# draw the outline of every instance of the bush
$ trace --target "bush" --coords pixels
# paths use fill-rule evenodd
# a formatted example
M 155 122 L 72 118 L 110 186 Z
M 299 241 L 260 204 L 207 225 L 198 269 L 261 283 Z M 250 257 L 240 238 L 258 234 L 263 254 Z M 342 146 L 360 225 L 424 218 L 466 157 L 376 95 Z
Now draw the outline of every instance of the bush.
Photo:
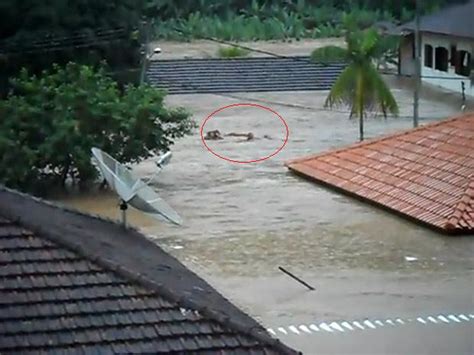
M 229 58 L 244 57 L 249 55 L 249 53 L 247 50 L 237 47 L 232 46 L 230 47 L 219 47 L 218 52 L 218 56 L 222 58 Z
M 181 109 L 169 109 L 164 106 L 165 93 L 146 85 L 137 87 L 129 86 L 121 90 L 116 82 L 107 76 L 104 68 L 95 69 L 91 67 L 70 63 L 64 67 L 55 66 L 49 71 L 44 71 L 40 76 L 30 76 L 24 69 L 17 79 L 12 80 L 13 90 L 0 105 L 0 181 L 8 186 L 34 192 L 50 187 L 54 184 L 64 184 L 68 178 L 83 184 L 95 178 L 97 173 L 91 164 L 91 147 L 98 146 L 123 162 L 137 162 L 149 156 L 151 152 L 165 151 L 173 144 L 175 139 L 187 134 L 193 126 L 188 113 Z
M 315 49 L 311 54 L 311 60 L 316 63 L 323 63 L 325 64 L 335 62 L 340 62 L 346 60 L 347 50 L 341 47 L 337 46 L 330 45 L 324 47 Z

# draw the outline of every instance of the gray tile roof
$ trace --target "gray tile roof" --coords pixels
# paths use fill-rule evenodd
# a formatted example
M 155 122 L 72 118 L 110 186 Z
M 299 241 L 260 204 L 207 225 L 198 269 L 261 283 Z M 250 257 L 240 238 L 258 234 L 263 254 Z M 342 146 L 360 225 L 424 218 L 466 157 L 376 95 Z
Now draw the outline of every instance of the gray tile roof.
M 474 23 L 473 19 L 474 13 L 474 0 L 468 0 L 467 2 L 459 4 L 452 5 L 442 9 L 432 14 L 421 17 L 420 26 L 421 31 L 469 38 L 474 39 Z M 400 26 L 400 30 L 408 30 L 413 31 L 415 28 L 414 20 L 408 23 Z
M 134 231 L 126 231 L 113 223 L 62 209 L 0 187 L 0 353 L 134 353 L 145 352 L 162 353 L 275 354 L 297 354 L 269 336 L 260 325 L 233 305 L 210 286 L 172 257 Z
M 180 59 L 158 60 L 152 61 L 147 73 L 147 79 L 150 84 L 158 88 L 167 90 L 169 94 L 212 93 L 251 92 L 301 90 L 329 90 L 345 67 L 344 63 L 320 64 L 312 63 L 309 57 L 267 57 L 222 59 L 218 58 L 202 59 Z

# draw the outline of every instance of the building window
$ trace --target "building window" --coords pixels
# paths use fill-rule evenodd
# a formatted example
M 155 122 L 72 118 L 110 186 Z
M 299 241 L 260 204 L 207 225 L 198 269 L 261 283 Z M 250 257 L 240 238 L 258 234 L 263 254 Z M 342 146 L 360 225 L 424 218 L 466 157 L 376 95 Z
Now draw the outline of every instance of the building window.
M 464 76 L 469 77 L 471 72 L 471 55 L 469 52 L 465 51 L 458 51 L 457 54 L 457 58 L 458 58 L 455 69 L 456 74 Z
M 427 67 L 432 68 L 433 66 L 433 47 L 430 45 L 425 45 L 424 48 L 424 66 Z
M 438 70 L 446 72 L 448 71 L 448 51 L 446 48 L 442 47 L 437 47 L 435 51 L 435 69 Z

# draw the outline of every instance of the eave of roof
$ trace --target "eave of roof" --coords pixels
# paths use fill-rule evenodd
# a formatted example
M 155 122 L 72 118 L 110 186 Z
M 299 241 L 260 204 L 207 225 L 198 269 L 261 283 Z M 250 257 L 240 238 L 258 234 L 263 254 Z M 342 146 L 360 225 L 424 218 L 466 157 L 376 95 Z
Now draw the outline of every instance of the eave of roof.
M 206 282 L 144 236 L 134 229 L 125 229 L 114 222 L 68 209 L 9 189 L 0 185 L 0 216 L 16 223 L 31 231 L 37 235 L 63 246 L 96 263 L 144 286 L 175 302 L 184 308 L 192 309 L 237 331 L 248 335 L 283 354 L 297 354 L 297 352 L 270 336 L 263 327 L 220 294 Z
M 471 20 L 474 12 L 474 0 L 471 0 L 464 4 L 455 4 L 442 9 L 432 14 L 422 16 L 420 20 L 420 31 L 425 32 L 465 38 L 470 39 L 474 39 L 474 21 Z M 411 21 L 400 26 L 398 31 L 401 33 L 405 31 L 415 31 L 415 21 Z
M 140 353 L 179 353 L 196 351 L 203 352 L 213 350 L 220 353 L 261 354 L 278 354 L 272 348 L 241 332 L 236 331 L 192 309 L 186 309 L 149 288 L 142 287 L 135 282 L 119 275 L 115 272 L 90 261 L 71 250 L 39 236 L 10 221 L 0 218 L 0 353 Z

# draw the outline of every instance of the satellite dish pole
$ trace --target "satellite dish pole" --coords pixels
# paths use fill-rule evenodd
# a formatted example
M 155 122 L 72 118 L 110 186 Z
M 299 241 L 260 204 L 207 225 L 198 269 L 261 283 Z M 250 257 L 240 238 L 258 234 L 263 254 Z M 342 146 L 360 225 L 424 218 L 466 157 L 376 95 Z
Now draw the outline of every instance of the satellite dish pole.
M 127 214 L 128 204 L 122 199 L 120 204 L 120 208 L 122 216 L 122 226 L 125 228 L 127 228 Z

